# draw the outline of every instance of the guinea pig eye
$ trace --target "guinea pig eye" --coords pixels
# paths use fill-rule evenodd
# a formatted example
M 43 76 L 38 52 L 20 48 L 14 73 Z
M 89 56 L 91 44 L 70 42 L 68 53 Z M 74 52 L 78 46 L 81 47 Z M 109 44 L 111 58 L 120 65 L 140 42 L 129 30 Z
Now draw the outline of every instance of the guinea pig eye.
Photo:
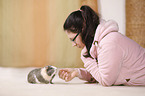
M 51 76 L 54 72 L 54 70 L 51 70 L 47 71 L 48 76 Z

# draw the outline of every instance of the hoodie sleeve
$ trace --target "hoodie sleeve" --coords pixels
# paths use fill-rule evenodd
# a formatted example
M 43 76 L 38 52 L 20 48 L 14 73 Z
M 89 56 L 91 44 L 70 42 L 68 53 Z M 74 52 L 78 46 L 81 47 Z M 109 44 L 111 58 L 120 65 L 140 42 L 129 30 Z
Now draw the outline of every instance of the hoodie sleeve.
M 79 79 L 87 81 L 91 83 L 97 82 L 88 71 L 84 68 L 80 68 L 78 69 L 79 73 L 78 79 L 79 77 Z
M 99 51 L 98 54 L 98 62 L 95 61 L 97 60 L 90 58 L 86 58 L 82 55 L 81 54 L 81 58 L 84 63 L 84 66 L 89 73 L 102 85 L 105 86 L 110 86 L 114 84 L 117 79 L 118 76 L 120 71 L 122 58 L 123 53 L 120 47 L 115 44 L 107 43 L 106 45 L 105 43 Z

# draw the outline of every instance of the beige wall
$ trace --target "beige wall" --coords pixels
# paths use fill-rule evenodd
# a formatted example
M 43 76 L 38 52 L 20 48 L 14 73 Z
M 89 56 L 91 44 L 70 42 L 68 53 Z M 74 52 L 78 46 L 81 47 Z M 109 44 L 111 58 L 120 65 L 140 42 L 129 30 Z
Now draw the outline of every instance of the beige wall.
M 126 0 L 126 34 L 127 36 L 135 41 L 140 45 L 145 48 L 145 0 Z
M 75 48 L 71 46 L 71 43 L 64 32 L 62 27 L 65 20 L 68 15 L 73 11 L 79 9 L 82 4 L 87 4 L 97 11 L 97 1 L 95 0 L 0 0 L 0 66 L 16 67 L 20 67 L 39 66 L 39 67 L 47 65 L 53 65 L 57 67 L 83 67 L 83 64 L 80 58 L 80 49 Z

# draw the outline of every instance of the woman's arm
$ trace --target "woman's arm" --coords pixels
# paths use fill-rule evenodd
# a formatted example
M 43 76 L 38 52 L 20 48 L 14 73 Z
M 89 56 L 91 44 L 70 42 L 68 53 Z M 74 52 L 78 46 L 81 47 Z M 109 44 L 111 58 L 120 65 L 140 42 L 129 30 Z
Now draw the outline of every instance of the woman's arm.
M 65 69 L 60 69 L 59 72 L 59 77 L 67 82 L 72 80 L 73 78 L 77 77 L 81 79 L 89 82 L 92 83 L 96 82 L 96 81 L 88 71 L 87 73 L 87 70 L 83 68 L 63 68 Z
M 110 86 L 114 84 L 117 79 L 118 76 L 120 72 L 122 60 L 123 53 L 121 49 L 117 44 L 113 44 L 108 42 L 108 43 L 103 45 L 99 50 L 98 55 L 98 64 L 95 59 L 89 58 L 85 58 L 82 54 L 81 57 L 82 61 L 84 62 L 84 66 L 89 73 L 101 84 L 105 86 Z M 81 50 L 83 51 L 85 50 Z M 81 52 L 83 53 L 85 52 Z
M 87 81 L 90 83 L 94 83 L 97 82 L 93 77 L 87 70 L 83 68 L 79 68 L 78 71 L 79 75 L 78 76 L 79 79 Z

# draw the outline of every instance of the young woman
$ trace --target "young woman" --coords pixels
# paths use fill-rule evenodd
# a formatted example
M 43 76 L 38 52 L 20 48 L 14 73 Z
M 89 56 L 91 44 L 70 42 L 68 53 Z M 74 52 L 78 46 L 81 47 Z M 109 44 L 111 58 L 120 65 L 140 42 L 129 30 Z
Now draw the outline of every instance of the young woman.
M 85 80 L 89 82 L 98 82 L 102 85 L 104 86 L 119 85 L 121 84 L 126 85 L 145 85 L 145 49 L 140 46 L 134 41 L 123 35 L 118 32 L 118 26 L 116 22 L 112 20 L 107 21 L 101 20 L 97 14 L 88 6 L 81 6 L 80 10 L 72 12 L 68 17 L 65 22 L 63 27 L 68 37 L 72 41 L 72 45 L 77 47 L 79 48 L 83 48 L 81 52 L 81 58 L 84 64 L 84 68 L 69 68 L 61 69 L 59 72 L 59 77 L 66 81 L 70 81 L 71 80 L 75 77 L 77 77 L 83 80 Z

